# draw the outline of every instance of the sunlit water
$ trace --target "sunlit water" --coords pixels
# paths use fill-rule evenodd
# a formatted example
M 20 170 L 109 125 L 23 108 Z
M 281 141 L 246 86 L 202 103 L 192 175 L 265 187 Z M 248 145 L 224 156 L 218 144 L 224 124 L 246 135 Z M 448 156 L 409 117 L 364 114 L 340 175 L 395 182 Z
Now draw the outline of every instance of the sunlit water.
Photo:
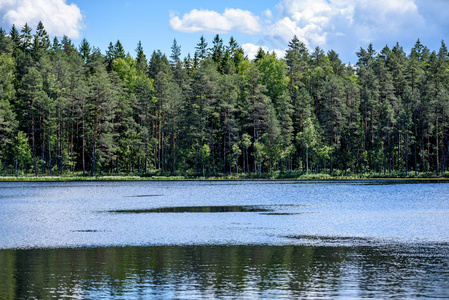
M 0 183 L 0 299 L 17 299 L 80 298 L 84 299 L 115 298 L 123 299 L 136 298 L 322 298 L 414 298 L 418 297 L 449 298 L 449 183 L 410 183 L 361 181 L 357 182 L 258 182 L 159 182 L 112 182 Z

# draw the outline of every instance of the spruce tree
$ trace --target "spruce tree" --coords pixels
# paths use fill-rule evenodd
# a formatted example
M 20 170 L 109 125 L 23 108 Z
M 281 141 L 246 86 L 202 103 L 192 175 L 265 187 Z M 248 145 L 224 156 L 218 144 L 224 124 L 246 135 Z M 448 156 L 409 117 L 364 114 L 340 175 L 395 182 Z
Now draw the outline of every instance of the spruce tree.
M 180 62 L 181 51 L 181 47 L 177 42 L 175 38 L 171 47 L 170 63 L 173 65 L 175 65 Z
M 200 40 L 201 41 L 197 44 L 195 53 L 200 60 L 205 59 L 207 55 L 207 48 L 208 44 L 205 39 L 204 36 L 201 36 Z
M 81 55 L 81 56 L 85 62 L 88 62 L 91 52 L 91 47 L 89 43 L 86 38 L 84 38 L 81 43 L 79 47 L 79 51 Z
M 147 72 L 147 67 L 148 69 L 147 63 L 147 59 L 142 46 L 141 41 L 139 41 L 136 50 L 136 61 L 138 69 L 142 72 L 145 73 Z

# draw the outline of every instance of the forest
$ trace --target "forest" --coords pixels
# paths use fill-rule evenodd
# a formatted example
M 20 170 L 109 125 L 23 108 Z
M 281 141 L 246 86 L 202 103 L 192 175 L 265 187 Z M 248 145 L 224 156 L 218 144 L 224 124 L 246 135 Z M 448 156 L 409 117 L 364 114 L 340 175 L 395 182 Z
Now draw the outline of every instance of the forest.
M 181 46 L 174 39 L 169 56 L 157 50 L 147 57 L 139 41 L 133 55 L 126 52 L 119 40 L 110 43 L 104 54 L 85 39 L 77 46 L 67 37 L 50 39 L 41 21 L 34 30 L 26 24 L 21 28 L 0 29 L 0 176 L 77 174 L 81 176 L 91 176 L 120 174 L 182 176 L 235 176 L 262 177 L 269 173 L 285 177 L 317 173 L 339 176 L 359 174 L 374 174 L 378 176 L 417 176 L 421 174 L 443 174 L 448 171 L 449 141 L 449 52 L 443 41 L 438 51 L 429 49 L 418 40 L 408 54 L 399 44 L 376 51 L 371 44 L 357 52 L 358 62 L 354 65 L 343 63 L 336 52 L 331 50 L 326 53 L 318 47 L 311 51 L 295 35 L 289 44 L 284 58 L 260 49 L 255 59 L 250 60 L 234 38 L 225 43 L 218 34 L 209 43 L 202 35 L 191 55 L 181 58 Z

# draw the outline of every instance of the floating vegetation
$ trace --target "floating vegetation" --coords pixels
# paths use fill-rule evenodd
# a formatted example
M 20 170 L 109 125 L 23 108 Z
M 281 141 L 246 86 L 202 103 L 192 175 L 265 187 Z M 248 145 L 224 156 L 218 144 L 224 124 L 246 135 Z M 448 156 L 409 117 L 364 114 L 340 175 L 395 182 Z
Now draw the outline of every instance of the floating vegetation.
M 273 210 L 262 207 L 256 206 L 187 206 L 183 207 L 166 207 L 150 209 L 121 210 L 113 210 L 108 212 L 115 213 L 131 213 L 135 214 L 144 213 L 221 213 L 244 212 L 270 212 Z
M 364 237 L 342 236 L 336 236 L 304 235 L 299 235 L 295 236 L 286 236 L 286 238 L 297 240 L 307 244 L 307 243 L 328 245 L 349 246 L 379 245 L 383 243 L 388 244 L 392 242 L 388 240 L 376 239 Z
M 355 237 L 335 236 L 324 236 L 306 235 L 300 235 L 296 236 L 288 236 L 288 238 L 297 239 L 313 240 L 324 241 L 368 241 L 372 240 L 369 238 L 359 237 Z

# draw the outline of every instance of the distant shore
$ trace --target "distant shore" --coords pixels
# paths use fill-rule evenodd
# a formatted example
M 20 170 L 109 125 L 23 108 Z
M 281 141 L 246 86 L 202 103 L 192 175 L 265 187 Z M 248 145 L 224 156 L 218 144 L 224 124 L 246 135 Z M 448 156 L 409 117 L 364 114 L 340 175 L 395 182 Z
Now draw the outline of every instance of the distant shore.
M 423 177 L 419 176 L 415 177 L 411 176 L 357 176 L 331 176 L 327 174 L 311 174 L 291 177 L 287 176 L 278 177 L 261 174 L 263 175 L 259 177 L 257 176 L 208 176 L 204 177 L 200 176 L 119 176 L 61 176 L 20 176 L 16 177 L 10 176 L 0 176 L 0 182 L 39 182 L 46 181 L 50 182 L 67 181 L 262 181 L 266 180 L 285 181 L 304 181 L 319 180 L 330 181 L 349 180 L 353 181 L 360 180 L 385 180 L 408 181 L 433 181 L 437 182 L 448 181 L 449 183 L 449 178 L 444 176 L 429 176 Z

